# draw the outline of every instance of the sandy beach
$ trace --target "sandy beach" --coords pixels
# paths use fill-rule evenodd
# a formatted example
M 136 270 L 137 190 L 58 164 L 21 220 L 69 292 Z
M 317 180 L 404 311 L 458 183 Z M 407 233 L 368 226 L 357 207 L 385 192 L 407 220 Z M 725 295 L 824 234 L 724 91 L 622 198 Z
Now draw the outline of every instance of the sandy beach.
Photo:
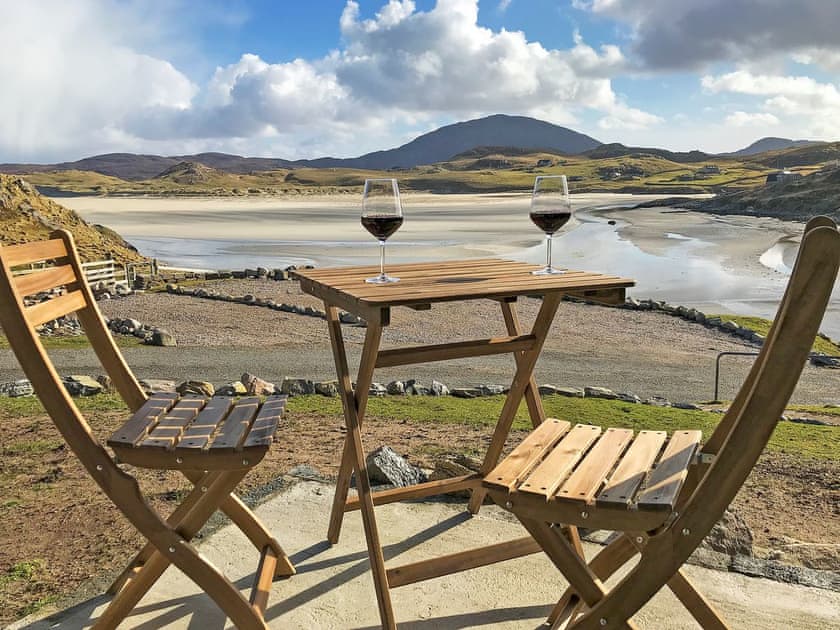
M 572 196 L 576 217 L 555 239 L 555 262 L 565 266 L 633 277 L 638 281 L 632 295 L 676 301 L 711 312 L 727 312 L 772 317 L 797 248 L 801 224 L 760 217 L 726 217 L 668 208 L 628 209 L 657 196 L 595 193 Z M 173 265 L 201 269 L 236 269 L 260 265 L 268 268 L 308 264 L 323 266 L 369 264 L 378 256 L 376 242 L 359 227 L 360 198 L 350 195 L 263 198 L 134 198 L 72 197 L 59 200 L 91 222 L 104 224 L 118 231 L 145 254 Z M 454 195 L 404 194 L 405 226 L 388 242 L 387 261 L 408 262 L 498 256 L 539 264 L 545 258 L 543 236 L 528 220 L 529 194 Z M 840 336 L 840 303 L 834 298 L 823 329 L 832 336 Z

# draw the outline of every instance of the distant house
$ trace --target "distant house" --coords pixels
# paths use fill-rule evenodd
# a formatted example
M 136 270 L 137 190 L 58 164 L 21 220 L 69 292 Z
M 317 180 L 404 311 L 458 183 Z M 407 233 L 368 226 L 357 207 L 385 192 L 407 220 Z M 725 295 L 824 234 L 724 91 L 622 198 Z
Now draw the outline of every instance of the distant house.
M 796 181 L 802 178 L 802 173 L 793 172 L 788 170 L 783 170 L 767 174 L 766 184 L 785 182 Z
M 717 175 L 721 174 L 720 168 L 716 165 L 705 165 L 696 171 L 696 174 L 707 176 L 710 175 Z
M 553 166 L 553 160 L 549 159 L 539 159 L 536 165 L 538 168 L 549 167 Z

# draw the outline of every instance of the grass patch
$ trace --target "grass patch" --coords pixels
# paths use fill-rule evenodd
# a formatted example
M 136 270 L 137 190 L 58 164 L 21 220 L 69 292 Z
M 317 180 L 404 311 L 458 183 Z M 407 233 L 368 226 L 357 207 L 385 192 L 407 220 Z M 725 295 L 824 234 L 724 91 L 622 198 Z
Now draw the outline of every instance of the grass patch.
M 817 415 L 840 416 L 840 407 L 833 407 L 822 405 L 808 405 L 798 404 L 788 406 L 788 410 L 810 413 Z
M 38 559 L 27 561 L 22 561 L 17 563 L 10 568 L 2 575 L 0 575 L 0 586 L 5 586 L 14 582 L 21 581 L 32 581 L 37 572 L 43 568 L 44 564 L 42 560 Z
M 48 440 L 41 439 L 37 440 L 28 440 L 15 442 L 7 446 L 0 446 L 0 452 L 5 455 L 21 455 L 26 454 L 33 455 L 46 453 L 54 450 L 60 447 L 64 442 L 61 440 Z
M 36 396 L 11 398 L 0 397 L 0 417 L 5 415 L 26 416 L 32 416 L 46 413 L 44 407 Z M 106 411 L 116 411 L 123 410 L 127 412 L 127 406 L 117 394 L 100 394 L 95 396 L 75 398 L 74 401 L 78 408 L 84 413 Z
M 719 317 L 724 321 L 730 320 L 742 327 L 749 328 L 759 334 L 766 336 L 769 332 L 772 322 L 773 321 L 758 317 L 723 314 L 706 314 L 707 318 Z M 817 337 L 812 347 L 813 351 L 831 355 L 840 355 L 840 346 L 820 337 Z
M 46 349 L 85 349 L 90 347 L 90 343 L 85 335 L 80 335 L 76 336 L 41 337 L 41 342 Z M 119 347 L 135 347 L 143 344 L 138 337 L 126 335 L 113 335 L 114 340 Z M 0 335 L 0 349 L 6 349 L 10 348 L 8 340 L 4 335 Z
M 701 430 L 706 440 L 723 415 L 710 412 L 673 409 L 609 400 L 572 398 L 560 396 L 549 396 L 542 399 L 547 415 L 579 423 L 644 430 L 659 430 L 670 431 L 689 428 Z M 459 424 L 493 427 L 504 403 L 504 396 L 495 396 L 470 400 L 447 397 L 386 397 L 369 399 L 367 415 L 389 420 Z M 840 459 L 840 427 L 829 426 L 825 427 L 782 422 L 778 425 L 768 445 L 770 450 L 816 459 Z M 341 404 L 337 398 L 325 398 L 318 396 L 291 397 L 288 406 L 288 411 L 329 415 L 342 415 Z M 513 428 L 527 430 L 531 425 L 524 403 L 517 412 Z

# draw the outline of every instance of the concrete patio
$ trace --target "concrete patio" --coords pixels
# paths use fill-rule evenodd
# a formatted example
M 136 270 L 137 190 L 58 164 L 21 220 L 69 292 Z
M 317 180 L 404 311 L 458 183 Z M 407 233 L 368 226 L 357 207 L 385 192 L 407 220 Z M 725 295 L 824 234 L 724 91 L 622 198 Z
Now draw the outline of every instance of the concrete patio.
M 309 481 L 298 482 L 263 504 L 255 511 L 276 535 L 297 566 L 298 574 L 289 580 L 275 581 L 266 616 L 272 628 L 374 629 L 380 626 L 359 512 L 347 515 L 340 543 L 332 548 L 324 540 L 333 487 Z M 491 627 L 530 630 L 541 626 L 564 586 L 561 576 L 541 553 L 500 564 L 397 589 L 391 592 L 400 628 L 419 630 Z M 504 512 L 485 506 L 477 517 L 469 518 L 460 502 L 399 503 L 377 508 L 378 519 L 387 559 L 392 565 L 522 536 L 525 531 Z M 790 630 L 834 627 L 840 617 L 840 593 L 789 585 L 691 566 L 687 572 L 735 628 L 754 629 L 783 628 Z M 123 625 L 146 630 L 161 628 L 231 628 L 217 607 L 177 570 L 171 567 Z M 258 556 L 238 529 L 225 527 L 200 544 L 201 551 L 248 594 Z M 635 618 L 641 628 L 664 630 L 698 627 L 669 592 L 661 592 Z M 16 624 L 15 628 L 88 628 L 108 603 L 106 597 L 98 597 L 42 620 Z

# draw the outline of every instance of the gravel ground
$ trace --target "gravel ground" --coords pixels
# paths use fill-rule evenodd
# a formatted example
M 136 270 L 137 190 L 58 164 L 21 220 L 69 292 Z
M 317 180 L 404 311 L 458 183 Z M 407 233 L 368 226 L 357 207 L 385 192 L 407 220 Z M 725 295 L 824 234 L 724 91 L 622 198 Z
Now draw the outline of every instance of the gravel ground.
M 139 377 L 183 379 L 201 378 L 218 384 L 237 379 L 246 370 L 278 383 L 285 375 L 324 380 L 335 377 L 326 324 L 321 319 L 246 305 L 158 293 L 145 293 L 99 303 L 105 317 L 129 317 L 171 331 L 178 341 L 178 348 L 128 347 L 125 357 Z M 752 351 L 757 348 L 723 333 L 657 312 L 633 311 L 562 302 L 536 369 L 537 382 L 561 385 L 599 385 L 644 396 L 660 395 L 676 401 L 699 401 L 712 399 L 715 356 L 722 351 Z M 391 326 L 384 332 L 383 345 L 422 344 L 506 334 L 498 305 L 490 300 L 436 305 L 432 311 L 393 310 Z M 433 377 L 449 385 L 508 384 L 513 374 L 513 358 L 502 356 L 378 370 L 376 380 L 417 378 L 429 382 Z M 207 282 L 202 285 L 236 295 L 248 294 L 303 306 L 324 307 L 320 301 L 301 292 L 296 282 L 244 280 Z M 794 401 L 815 403 L 838 402 L 836 371 L 806 367 Z M 101 371 L 91 351 L 63 350 L 52 352 L 60 372 L 97 374 Z M 726 357 L 721 368 L 721 397 L 732 398 L 753 358 Z M 364 337 L 364 328 L 343 326 L 353 369 Z M 517 306 L 524 328 L 530 327 L 539 307 L 538 300 L 521 299 Z M 21 374 L 9 350 L 0 352 L 0 378 L 9 379 Z

